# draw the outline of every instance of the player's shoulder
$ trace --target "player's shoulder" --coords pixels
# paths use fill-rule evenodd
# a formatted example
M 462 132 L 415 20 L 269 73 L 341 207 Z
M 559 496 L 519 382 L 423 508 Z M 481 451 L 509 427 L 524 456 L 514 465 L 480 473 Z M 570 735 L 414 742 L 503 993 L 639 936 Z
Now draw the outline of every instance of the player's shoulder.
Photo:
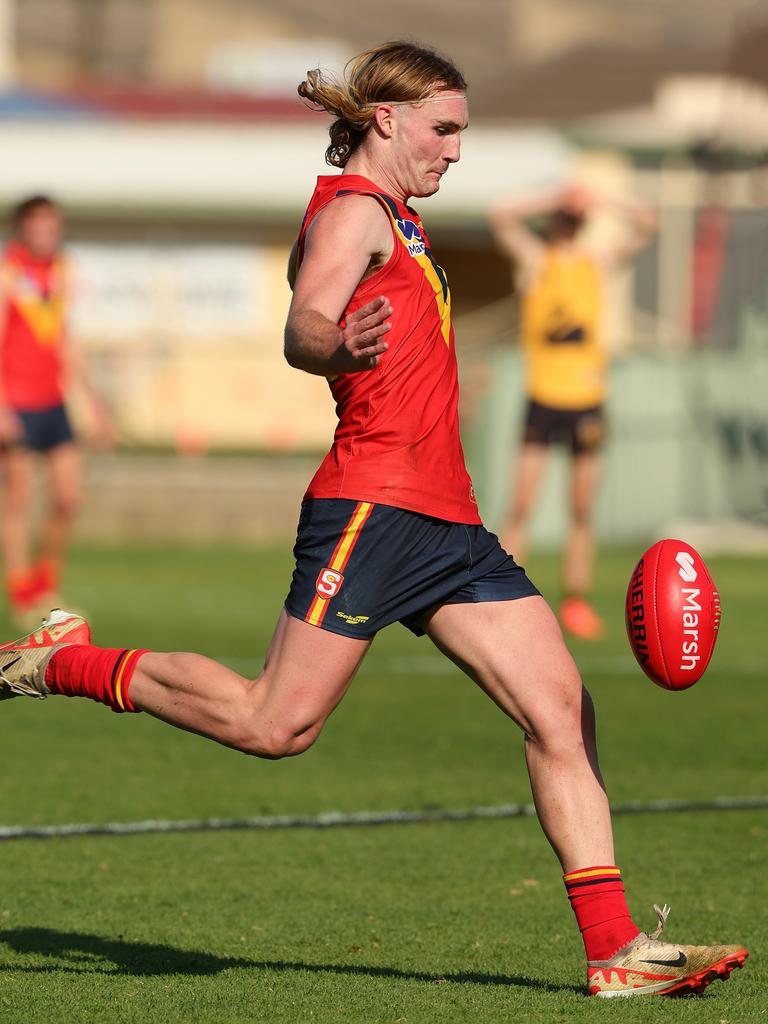
M 387 220 L 387 216 L 383 206 L 373 193 L 351 192 L 345 192 L 341 191 L 319 211 L 313 220 L 313 225 L 321 223 L 329 224 L 338 223 L 373 223 Z
M 381 204 L 373 195 L 353 192 L 337 196 L 323 207 L 313 218 L 307 229 L 306 236 L 308 242 L 341 238 L 347 242 L 357 239 L 369 238 L 373 241 L 390 232 L 389 219 Z

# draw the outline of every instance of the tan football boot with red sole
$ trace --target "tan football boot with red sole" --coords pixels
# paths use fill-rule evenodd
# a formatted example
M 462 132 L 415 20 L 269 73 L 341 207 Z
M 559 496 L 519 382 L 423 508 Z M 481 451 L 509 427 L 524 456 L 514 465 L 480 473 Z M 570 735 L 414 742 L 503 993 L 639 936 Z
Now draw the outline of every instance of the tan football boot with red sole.
M 588 961 L 587 982 L 589 993 L 602 998 L 627 997 L 646 995 L 670 995 L 676 993 L 701 993 L 716 977 L 726 981 L 733 969 L 742 967 L 748 955 L 747 948 L 737 945 L 695 946 L 681 945 L 658 941 L 658 936 L 662 931 L 670 909 L 654 906 L 659 918 L 659 926 L 650 936 L 642 932 L 609 959 L 602 961 Z
M 89 644 L 91 640 L 91 631 L 86 621 L 80 615 L 55 608 L 38 629 L 17 640 L 0 646 L 0 700 L 23 696 L 44 699 L 50 692 L 45 683 L 45 670 L 52 655 L 62 647 L 74 644 Z

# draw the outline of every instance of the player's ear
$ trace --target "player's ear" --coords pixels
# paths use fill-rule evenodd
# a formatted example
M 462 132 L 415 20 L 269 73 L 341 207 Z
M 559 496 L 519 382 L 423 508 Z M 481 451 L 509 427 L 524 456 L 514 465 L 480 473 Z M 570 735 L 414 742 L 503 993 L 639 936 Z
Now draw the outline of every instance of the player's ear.
M 385 138 L 391 138 L 393 134 L 397 117 L 397 107 L 387 104 L 380 104 L 376 109 L 374 122 L 379 133 Z

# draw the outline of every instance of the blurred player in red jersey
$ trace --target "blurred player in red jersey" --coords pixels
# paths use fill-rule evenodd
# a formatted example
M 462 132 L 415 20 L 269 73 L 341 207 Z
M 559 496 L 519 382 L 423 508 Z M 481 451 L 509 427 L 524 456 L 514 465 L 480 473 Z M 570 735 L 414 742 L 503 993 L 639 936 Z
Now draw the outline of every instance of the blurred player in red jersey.
M 634 994 L 703 985 L 712 972 L 726 974 L 748 954 L 739 947 L 673 947 L 641 933 L 631 920 L 614 858 L 609 808 L 597 762 L 593 710 L 552 612 L 521 569 L 482 525 L 464 463 L 457 423 L 457 375 L 447 278 L 435 260 L 424 225 L 407 200 L 435 194 L 446 171 L 459 159 L 461 133 L 467 125 L 466 83 L 453 64 L 431 51 L 409 43 L 390 43 L 356 57 L 343 84 L 312 71 L 299 93 L 335 116 L 327 159 L 344 173 L 320 178 L 301 227 L 290 270 L 294 292 L 286 326 L 285 352 L 291 366 L 328 378 L 340 418 L 333 446 L 309 486 L 299 520 L 292 584 L 259 677 L 252 681 L 198 654 L 95 648 L 83 619 L 57 610 L 39 631 L 0 650 L 0 696 L 64 694 L 98 699 L 118 711 L 143 711 L 263 759 L 297 755 L 310 746 L 347 690 L 377 631 L 396 620 L 429 639 L 468 674 L 523 731 L 529 774 L 541 824 L 559 858 L 587 951 L 590 990 L 601 995 Z
M 62 561 L 81 494 L 81 459 L 64 405 L 70 389 L 78 388 L 89 402 L 95 441 L 109 442 L 113 428 L 104 406 L 92 385 L 82 355 L 66 330 L 70 288 L 68 267 L 62 251 L 62 215 L 55 201 L 39 194 L 20 202 L 12 214 L 13 237 L 0 258 L 0 301 L 3 310 L 0 331 L 0 434 L 3 486 L 2 540 L 9 608 L 14 619 L 23 621 L 38 608 L 50 608 L 58 589 Z M 47 464 L 49 493 L 35 559 L 31 555 L 29 528 L 31 501 L 31 455 L 40 454 Z

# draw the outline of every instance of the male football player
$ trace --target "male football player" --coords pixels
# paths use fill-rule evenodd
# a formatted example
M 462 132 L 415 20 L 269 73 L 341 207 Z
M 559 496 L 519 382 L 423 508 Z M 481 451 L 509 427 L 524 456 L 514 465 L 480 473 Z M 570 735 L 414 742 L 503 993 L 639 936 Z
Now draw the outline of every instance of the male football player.
M 81 495 L 81 458 L 64 404 L 71 389 L 78 389 L 88 402 L 94 442 L 109 443 L 113 434 L 110 417 L 90 378 L 84 358 L 68 331 L 67 318 L 70 295 L 69 269 L 62 248 L 62 215 L 56 203 L 47 196 L 35 195 L 19 203 L 12 215 L 13 237 L 0 257 L 0 456 L 3 482 L 2 544 L 8 600 L 12 618 L 23 621 L 40 608 L 49 608 L 57 593 L 62 562 Z M 31 552 L 29 531 L 32 455 L 41 455 L 46 464 L 50 492 L 35 557 Z
M 521 727 L 538 817 L 565 871 L 566 887 L 585 941 L 590 991 L 605 996 L 700 988 L 716 975 L 726 975 L 748 955 L 740 946 L 692 947 L 668 945 L 639 931 L 629 914 L 614 853 L 608 802 L 598 767 L 592 706 L 551 610 L 521 569 L 482 525 L 463 458 L 457 419 L 457 375 L 447 278 L 432 252 L 427 232 L 408 199 L 433 195 L 460 152 L 460 139 L 468 121 L 465 81 L 452 62 L 412 43 L 389 43 L 358 56 L 342 84 L 311 71 L 299 93 L 335 116 L 327 158 L 344 173 L 319 178 L 300 230 L 291 271 L 294 287 L 285 333 L 285 353 L 290 365 L 328 378 L 340 417 L 332 447 L 309 486 L 299 517 L 295 573 L 260 675 L 251 681 L 201 655 L 93 647 L 85 621 L 60 610 L 36 633 L 0 650 L 0 696 L 64 694 L 92 697 L 119 711 L 146 711 L 165 721 L 256 756 L 276 758 L 299 754 L 311 745 L 345 692 L 378 630 L 396 621 L 431 639 Z

